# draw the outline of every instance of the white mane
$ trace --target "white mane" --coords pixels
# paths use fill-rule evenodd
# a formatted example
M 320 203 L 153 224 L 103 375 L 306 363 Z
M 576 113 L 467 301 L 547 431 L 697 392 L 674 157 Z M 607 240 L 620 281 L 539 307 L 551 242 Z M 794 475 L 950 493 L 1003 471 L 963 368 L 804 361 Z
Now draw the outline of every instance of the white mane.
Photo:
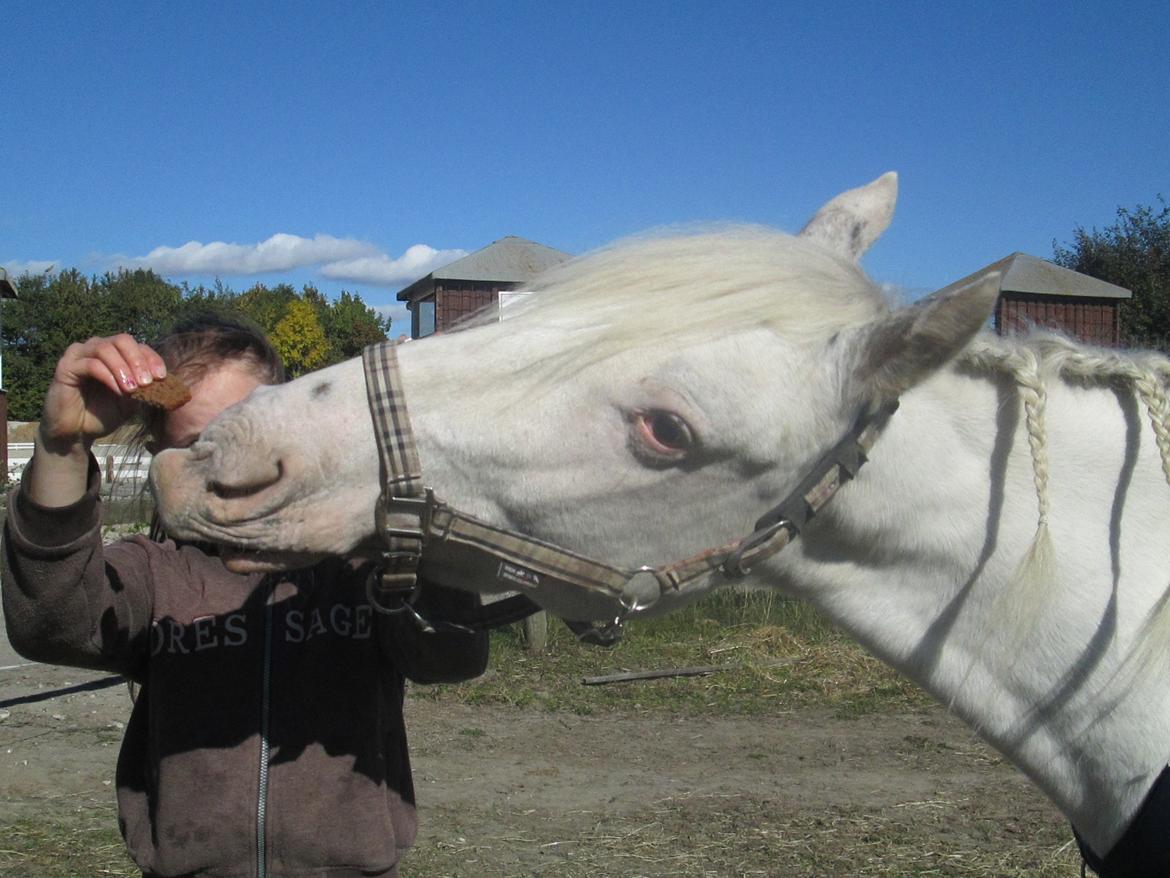
M 816 343 L 841 330 L 867 322 L 890 309 L 880 290 L 855 263 L 812 241 L 761 227 L 737 225 L 682 234 L 672 233 L 626 239 L 558 266 L 539 276 L 528 288 L 536 294 L 509 310 L 509 335 L 528 327 L 555 330 L 558 348 L 535 362 L 522 365 L 526 381 L 559 379 L 585 365 L 598 362 L 634 347 L 677 351 L 715 337 L 755 328 L 774 329 L 797 343 Z
M 1113 386 L 1131 389 L 1142 402 L 1155 435 L 1164 475 L 1170 485 L 1170 404 L 1165 387 L 1170 377 L 1170 359 L 1160 353 L 1119 351 L 1079 344 L 1055 332 L 1037 331 L 1028 336 L 1012 338 L 978 337 L 959 357 L 958 365 L 978 372 L 1006 374 L 1012 378 L 1019 389 L 1032 459 L 1037 502 L 1037 529 L 1030 548 L 1017 570 L 1014 586 L 1005 592 L 1003 611 L 1019 642 L 1028 635 L 1043 609 L 1053 580 L 1053 552 L 1048 532 L 1049 502 L 1049 461 L 1045 413 L 1048 385 L 1055 380 L 1083 386 Z M 1137 639 L 1138 649 L 1129 659 L 1127 673 L 1142 674 L 1159 652 L 1157 646 L 1170 643 L 1170 588 L 1153 609 Z

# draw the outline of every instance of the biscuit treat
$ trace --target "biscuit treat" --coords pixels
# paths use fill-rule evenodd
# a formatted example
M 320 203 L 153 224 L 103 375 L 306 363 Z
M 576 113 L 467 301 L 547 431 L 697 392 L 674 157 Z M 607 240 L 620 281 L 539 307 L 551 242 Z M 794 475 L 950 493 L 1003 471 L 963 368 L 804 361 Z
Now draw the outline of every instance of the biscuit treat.
M 160 408 L 166 411 L 171 411 L 183 405 L 191 399 L 191 393 L 186 383 L 175 375 L 169 374 L 163 379 L 156 379 L 151 384 L 140 386 L 130 394 L 132 398 L 142 403 Z

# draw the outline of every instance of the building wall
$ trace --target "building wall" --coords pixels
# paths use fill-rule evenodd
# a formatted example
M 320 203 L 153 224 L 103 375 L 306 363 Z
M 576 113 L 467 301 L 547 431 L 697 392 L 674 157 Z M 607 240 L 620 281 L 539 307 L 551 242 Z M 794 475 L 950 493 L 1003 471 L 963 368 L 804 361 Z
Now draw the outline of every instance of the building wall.
M 1059 330 L 1072 337 L 1091 344 L 1115 347 L 1120 345 L 1120 329 L 1118 300 L 1114 299 L 1014 293 L 1004 292 L 996 306 L 995 329 L 1001 335 L 1023 333 L 1034 327 L 1044 327 Z
M 438 281 L 435 296 L 435 328 L 437 332 L 451 331 L 463 320 L 482 309 L 497 303 L 500 290 L 510 290 L 516 288 L 517 283 L 497 282 L 481 282 L 450 280 Z

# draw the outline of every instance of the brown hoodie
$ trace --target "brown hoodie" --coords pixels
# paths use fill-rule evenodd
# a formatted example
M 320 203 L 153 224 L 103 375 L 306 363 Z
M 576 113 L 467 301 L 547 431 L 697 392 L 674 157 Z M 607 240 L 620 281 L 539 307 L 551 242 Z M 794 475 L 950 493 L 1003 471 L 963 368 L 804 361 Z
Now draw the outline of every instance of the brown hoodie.
M 3 552 L 3 604 L 10 642 L 32 660 L 119 672 L 143 686 L 128 723 L 116 771 L 120 826 L 132 858 L 148 875 L 253 878 L 393 876 L 399 859 L 415 838 L 416 817 L 403 718 L 404 674 L 428 682 L 469 678 L 483 672 L 487 656 L 486 634 L 419 635 L 400 621 L 374 612 L 365 596 L 366 566 L 335 559 L 296 574 L 240 576 L 227 571 L 216 556 L 196 547 L 135 537 L 102 546 L 97 463 L 91 463 L 89 492 L 79 503 L 63 509 L 38 508 L 18 487 L 10 497 Z

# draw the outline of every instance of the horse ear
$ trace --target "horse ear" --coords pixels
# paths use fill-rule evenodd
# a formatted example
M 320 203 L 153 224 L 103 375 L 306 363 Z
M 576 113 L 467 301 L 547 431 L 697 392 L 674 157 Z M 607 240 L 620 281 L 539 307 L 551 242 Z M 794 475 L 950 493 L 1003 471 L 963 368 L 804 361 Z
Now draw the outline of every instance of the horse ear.
M 992 312 L 999 295 L 1000 273 L 992 272 L 971 281 L 964 280 L 938 291 L 908 307 L 896 311 L 865 329 L 857 375 L 867 387 L 872 398 L 895 398 L 935 372 L 962 350 L 985 324 Z
M 822 207 L 800 232 L 800 236 L 820 243 L 856 262 L 889 225 L 892 218 L 897 197 L 898 181 L 897 174 L 891 171 L 864 186 L 841 193 Z

